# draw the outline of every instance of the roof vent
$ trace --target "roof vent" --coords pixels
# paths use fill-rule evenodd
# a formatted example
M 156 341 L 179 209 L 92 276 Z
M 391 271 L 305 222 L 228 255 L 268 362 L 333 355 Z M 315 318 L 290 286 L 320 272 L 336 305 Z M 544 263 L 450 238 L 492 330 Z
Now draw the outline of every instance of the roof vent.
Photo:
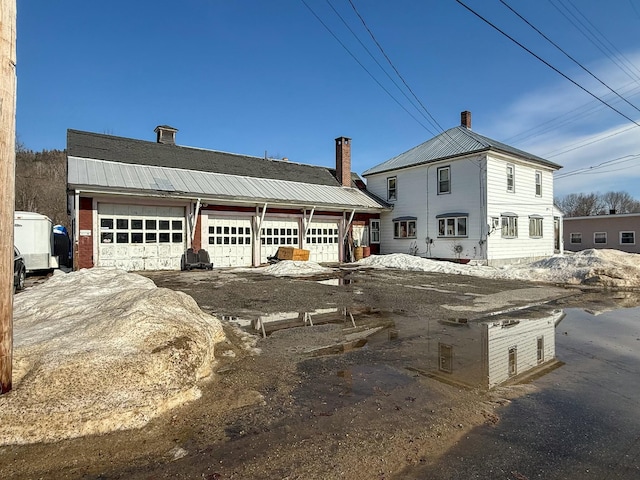
M 160 125 L 155 128 L 154 131 L 157 135 L 157 143 L 176 145 L 175 138 L 176 132 L 178 131 L 177 129 L 167 125 Z

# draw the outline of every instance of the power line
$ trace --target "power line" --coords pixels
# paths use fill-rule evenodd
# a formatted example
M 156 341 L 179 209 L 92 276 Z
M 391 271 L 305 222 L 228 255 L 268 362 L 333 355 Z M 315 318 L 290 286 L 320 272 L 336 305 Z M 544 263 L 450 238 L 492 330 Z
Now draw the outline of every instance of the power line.
M 559 179 L 580 174 L 589 173 L 599 173 L 594 171 L 611 165 L 624 163 L 640 158 L 640 153 L 636 154 L 627 155 L 620 157 L 602 162 L 594 166 L 586 167 L 571 171 L 567 172 L 564 172 L 554 175 L 554 179 Z
M 519 13 L 514 9 L 504 0 L 498 0 L 507 8 L 533 29 L 556 48 L 588 74 L 609 90 L 619 98 L 625 102 L 640 113 L 640 109 L 634 105 L 603 81 L 578 61 L 574 58 L 542 32 Z
M 403 105 L 388 91 L 358 59 L 316 13 L 308 4 L 305 0 L 300 0 L 312 14 L 334 38 L 342 47 L 360 66 L 378 85 L 381 89 L 421 126 L 430 134 L 436 136 L 433 132 L 418 119 Z
M 495 25 L 487 19 L 468 6 L 460 0 L 455 0 L 455 1 L 500 33 L 506 37 L 550 68 L 582 90 L 626 119 L 640 128 L 640 124 L 623 113 L 591 92 L 563 73 L 555 67 L 522 44 Z
M 334 7 L 329 0 L 326 0 L 328 4 L 336 15 L 342 22 L 373 60 L 400 92 L 411 104 L 423 117 L 426 120 L 437 130 L 439 127 L 436 122 L 435 124 L 421 112 L 419 108 L 413 102 L 410 98 L 402 89 L 383 67 L 367 47 L 360 39 L 357 35 L 338 11 Z

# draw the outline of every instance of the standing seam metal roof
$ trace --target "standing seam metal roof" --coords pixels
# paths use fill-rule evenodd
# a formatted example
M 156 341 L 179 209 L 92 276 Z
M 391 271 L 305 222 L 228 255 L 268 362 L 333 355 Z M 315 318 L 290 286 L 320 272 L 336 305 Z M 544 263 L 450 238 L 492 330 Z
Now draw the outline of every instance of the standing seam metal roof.
M 559 169 L 561 166 L 547 160 L 476 133 L 462 126 L 458 126 L 448 130 L 437 136 L 399 155 L 369 169 L 361 175 L 365 176 L 390 171 L 475 153 L 491 150 L 497 151 L 518 157 L 554 169 Z

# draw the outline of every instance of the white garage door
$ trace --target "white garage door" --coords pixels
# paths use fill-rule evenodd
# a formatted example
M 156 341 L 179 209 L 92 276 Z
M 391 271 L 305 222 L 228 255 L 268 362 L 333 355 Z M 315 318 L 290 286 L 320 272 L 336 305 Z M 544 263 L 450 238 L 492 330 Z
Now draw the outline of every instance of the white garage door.
M 299 239 L 300 235 L 299 228 L 299 224 L 297 219 L 266 219 L 262 222 L 261 235 L 261 263 L 267 263 L 270 256 L 274 256 L 280 246 L 299 248 Z
M 315 221 L 311 223 L 306 239 L 304 248 L 310 250 L 310 261 L 321 263 L 324 262 L 339 262 L 339 250 L 340 246 L 339 235 L 339 221 Z
M 130 271 L 180 269 L 181 258 L 186 249 L 185 212 L 183 207 L 159 207 L 98 203 L 99 240 L 96 266 L 115 267 Z
M 209 217 L 208 222 L 208 238 L 203 241 L 204 248 L 206 248 L 215 267 L 246 266 L 252 266 L 252 242 L 251 219 L 246 217 Z

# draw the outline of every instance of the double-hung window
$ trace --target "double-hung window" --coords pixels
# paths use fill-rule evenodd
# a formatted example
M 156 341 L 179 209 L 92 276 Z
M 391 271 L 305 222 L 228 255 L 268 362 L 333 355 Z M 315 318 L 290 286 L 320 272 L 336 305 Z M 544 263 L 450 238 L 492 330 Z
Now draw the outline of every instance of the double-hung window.
M 513 164 L 507 164 L 506 169 L 507 193 L 508 192 L 515 192 L 515 173 L 514 171 L 515 169 Z
M 380 242 L 380 220 L 378 219 L 371 219 L 370 222 L 370 243 L 373 244 L 379 244 Z
M 607 232 L 594 232 L 594 244 L 606 244 L 607 242 Z
M 395 177 L 391 177 L 387 178 L 387 200 L 392 201 L 398 200 L 397 199 L 397 178 Z
M 620 244 L 630 244 L 634 245 L 635 243 L 635 232 L 633 231 L 621 231 L 620 234 Z
M 570 233 L 570 243 L 573 244 L 581 244 L 582 242 L 582 234 L 580 233 Z
M 501 213 L 501 236 L 504 238 L 518 238 L 518 216 L 514 213 Z
M 437 170 L 438 184 L 438 188 L 437 190 L 438 194 L 446 194 L 451 193 L 451 184 L 450 169 L 450 165 L 445 167 L 439 167 Z
M 394 238 L 416 238 L 416 217 L 400 217 L 393 220 L 394 226 Z
M 436 216 L 438 223 L 438 237 L 467 237 L 468 214 L 464 213 L 453 213 L 449 214 L 444 214 Z
M 542 172 L 538 171 L 535 171 L 535 195 L 539 197 L 542 196 Z
M 533 238 L 543 238 L 543 217 L 539 215 L 531 215 L 529 218 L 529 236 Z

